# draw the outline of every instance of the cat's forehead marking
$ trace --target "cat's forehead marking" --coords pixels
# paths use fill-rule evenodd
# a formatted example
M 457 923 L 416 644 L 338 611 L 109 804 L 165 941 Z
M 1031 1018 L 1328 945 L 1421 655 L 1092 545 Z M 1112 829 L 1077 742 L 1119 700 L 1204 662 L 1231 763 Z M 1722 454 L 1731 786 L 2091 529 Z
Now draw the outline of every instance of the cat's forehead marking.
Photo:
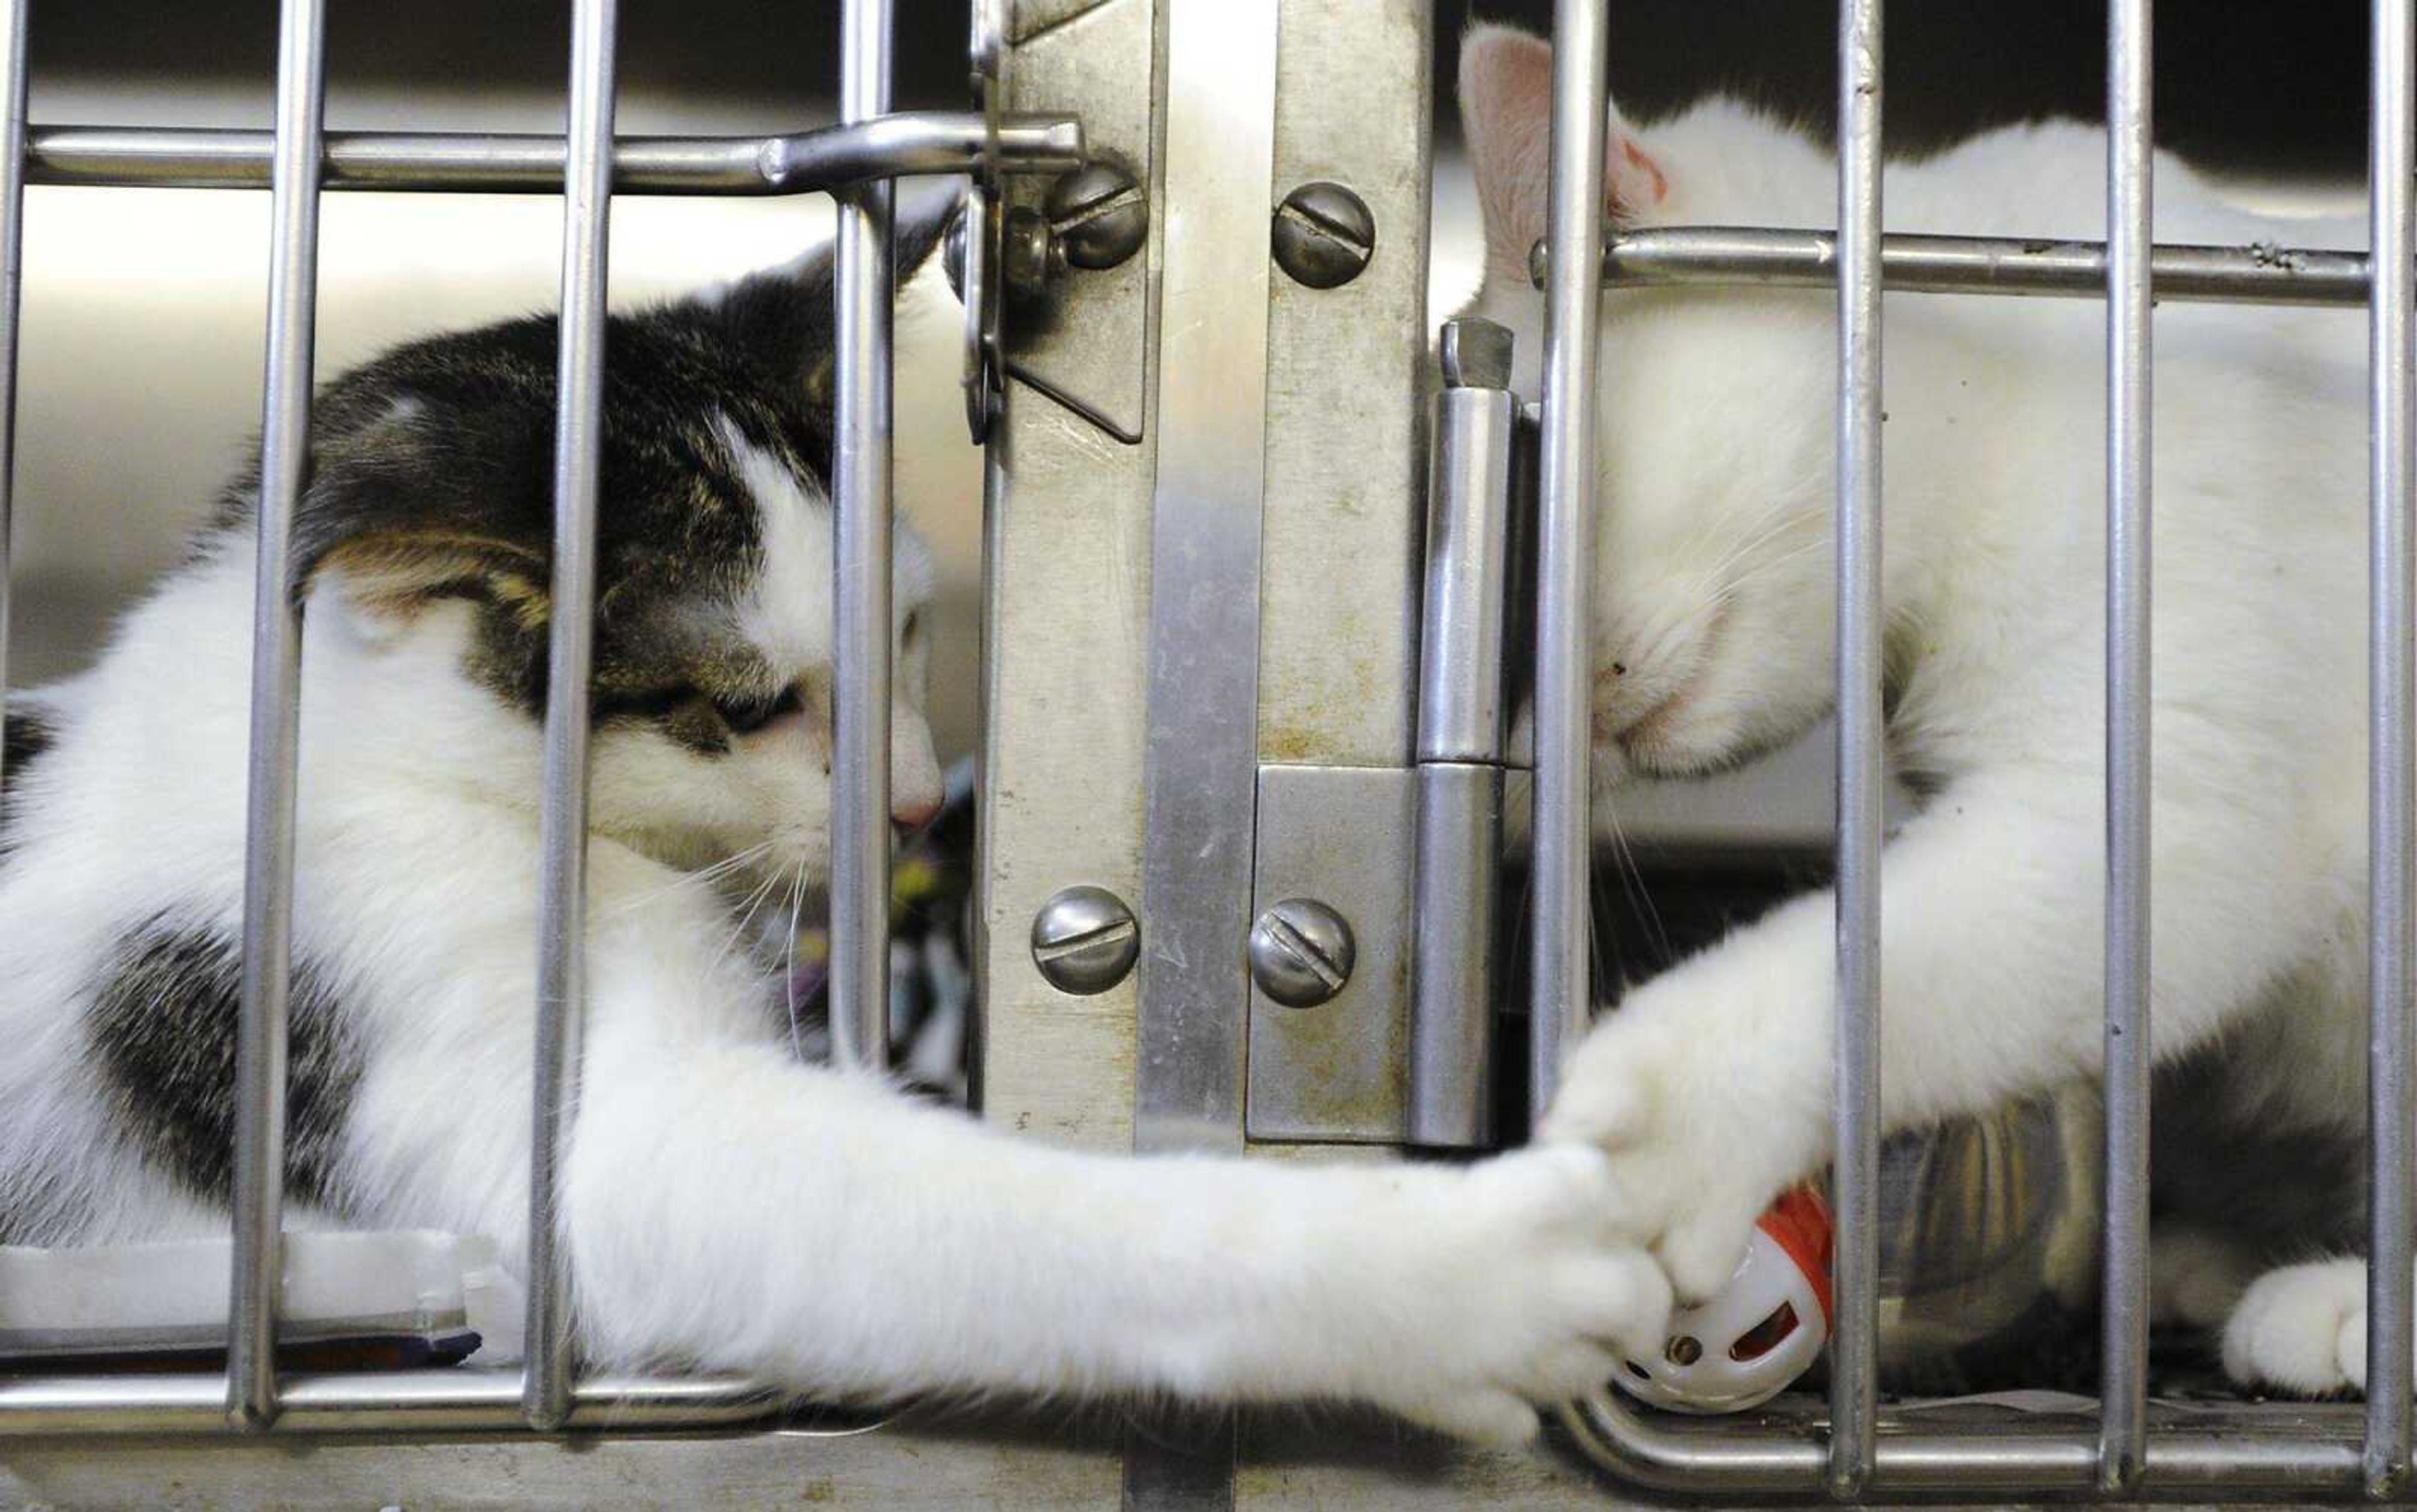
M 829 610 L 832 580 L 831 512 L 827 498 L 809 493 L 793 471 L 766 451 L 748 440 L 726 416 L 717 416 L 714 423 L 734 468 L 757 510 L 761 564 L 736 608 L 739 632 L 778 666 L 818 666 L 828 662 L 830 649 Z
M 750 442 L 725 415 L 714 421 L 734 470 L 755 504 L 762 564 L 736 608 L 738 630 L 776 665 L 797 667 L 827 665 L 831 652 L 833 585 L 832 506 L 823 489 L 811 485 L 768 451 Z M 893 613 L 901 620 L 929 596 L 933 571 L 928 550 L 910 530 L 899 529 L 894 540 Z

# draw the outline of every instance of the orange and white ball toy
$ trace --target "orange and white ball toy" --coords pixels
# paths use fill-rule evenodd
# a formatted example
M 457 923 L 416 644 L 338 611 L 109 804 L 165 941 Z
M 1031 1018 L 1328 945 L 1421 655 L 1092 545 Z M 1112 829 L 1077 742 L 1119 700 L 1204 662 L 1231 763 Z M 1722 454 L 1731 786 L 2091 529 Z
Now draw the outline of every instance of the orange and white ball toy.
M 1710 1300 L 1676 1312 L 1660 1359 L 1628 1362 L 1615 1380 L 1626 1392 L 1656 1407 L 1707 1415 L 1747 1410 L 1769 1400 L 1808 1370 L 1824 1349 L 1833 1321 L 1830 1267 L 1833 1227 L 1825 1205 L 1812 1187 L 1799 1187 L 1785 1195 L 1758 1220 L 1748 1251 L 1726 1284 Z

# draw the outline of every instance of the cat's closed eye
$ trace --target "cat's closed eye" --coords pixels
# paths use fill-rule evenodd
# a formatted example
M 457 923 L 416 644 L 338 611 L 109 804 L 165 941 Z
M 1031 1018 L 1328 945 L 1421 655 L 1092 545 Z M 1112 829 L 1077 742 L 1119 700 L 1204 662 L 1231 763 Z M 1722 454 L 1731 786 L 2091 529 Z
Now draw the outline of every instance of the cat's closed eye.
M 773 695 L 739 697 L 717 696 L 710 700 L 715 710 L 734 733 L 744 735 L 763 728 L 785 714 L 801 710 L 803 704 L 798 686 L 794 683 Z
M 636 693 L 600 693 L 593 701 L 593 718 L 600 721 L 610 719 L 646 720 L 661 718 L 703 696 L 701 691 L 692 684 L 681 683 Z

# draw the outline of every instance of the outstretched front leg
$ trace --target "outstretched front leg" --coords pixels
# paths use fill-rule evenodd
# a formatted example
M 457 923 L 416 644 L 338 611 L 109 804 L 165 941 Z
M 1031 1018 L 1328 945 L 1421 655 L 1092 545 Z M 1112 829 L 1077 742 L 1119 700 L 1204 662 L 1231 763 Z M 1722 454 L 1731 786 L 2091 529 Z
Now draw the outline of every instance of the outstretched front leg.
M 1104 1157 L 1049 1148 L 906 1099 L 871 1079 L 797 1064 L 779 1046 L 704 1041 L 598 1006 L 568 1177 L 566 1219 L 585 1342 L 604 1362 L 665 1361 L 755 1373 L 804 1392 L 882 1398 L 918 1392 L 1007 1391 L 1039 1396 L 1163 1395 L 1214 1401 L 1357 1400 L 1465 1436 L 1515 1442 L 1536 1430 L 1535 1406 L 1597 1388 L 1616 1367 L 1615 1350 L 1655 1346 L 1670 1303 L 1667 1284 L 1650 1257 L 1629 1242 L 1605 1156 L 1581 1144 L 1528 1150 L 1471 1167 L 1283 1167 L 1236 1159 Z
M 1886 847 L 1882 861 L 1882 1122 L 1891 1129 L 1985 1108 L 2098 1070 L 2103 1055 L 2103 811 L 2094 770 L 2014 771 L 1969 775 L 1940 794 Z M 1637 989 L 1577 1047 L 1544 1129 L 1551 1138 L 1591 1142 L 1612 1153 L 1619 1194 L 1683 1296 L 1710 1294 L 1728 1276 L 1756 1214 L 1786 1186 L 1817 1170 L 1831 1155 L 1834 989 L 1834 897 L 1826 891 L 1796 901 Z M 2167 1056 L 2204 1040 L 2290 961 L 2308 929 L 2314 893 L 2278 875 L 2291 853 L 2267 841 L 2277 820 L 2240 793 L 2174 794 L 2166 783 L 2153 814 L 2153 1017 L 2156 1049 Z

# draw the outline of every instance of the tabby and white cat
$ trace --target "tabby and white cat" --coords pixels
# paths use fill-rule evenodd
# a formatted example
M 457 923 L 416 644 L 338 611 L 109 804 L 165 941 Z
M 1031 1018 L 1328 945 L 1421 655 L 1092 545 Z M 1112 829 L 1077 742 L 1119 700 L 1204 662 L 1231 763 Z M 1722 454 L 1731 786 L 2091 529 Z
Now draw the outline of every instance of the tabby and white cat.
M 801 1063 L 792 1050 L 780 963 L 735 948 L 735 898 L 818 880 L 827 852 L 830 588 L 830 264 L 821 255 L 695 299 L 615 319 L 609 330 L 597 630 L 587 1033 L 581 1110 L 567 1158 L 567 1232 L 585 1349 L 605 1367 L 661 1363 L 741 1369 L 809 1393 L 881 1397 L 925 1390 L 1365 1400 L 1462 1434 L 1517 1440 L 1535 1429 L 1534 1407 L 1602 1382 L 1620 1344 L 1651 1348 L 1669 1303 L 1660 1267 L 1619 1235 L 1609 1161 L 1588 1144 L 1534 1149 L 1472 1167 L 1308 1168 L 1206 1158 L 1103 1158 L 998 1134 L 872 1078 Z M 525 1224 L 541 711 L 547 639 L 555 321 L 539 317 L 405 345 L 329 386 L 316 409 L 295 591 L 306 601 L 288 1178 L 297 1223 L 428 1228 L 494 1236 L 516 1262 Z M 228 1199 L 255 479 L 241 477 L 184 565 L 127 618 L 95 669 L 11 708 L 0 847 L 0 1243 L 70 1244 L 221 1232 Z M 920 708 L 926 557 L 901 535 L 894 793 L 907 823 L 939 800 L 939 778 Z M 930 223 L 903 233 L 910 270 L 935 238 Z
M 2165 304 L 2155 314 L 2152 1032 L 2168 1075 L 2160 1119 L 2159 1172 L 2190 1155 L 2181 1130 L 2217 1145 L 2220 1171 L 2160 1181 L 2156 1268 L 2166 1315 L 2225 1327 L 2225 1360 L 2237 1377 L 2314 1392 L 2364 1381 L 2364 1265 L 2354 1258 L 2256 1271 L 2359 1232 L 2364 1208 L 2354 1178 L 2317 1195 L 2296 1189 L 2349 1171 L 2365 1125 L 2366 502 L 2363 323 L 2358 313 Z M 2102 1053 L 2104 533 L 2103 308 L 2093 302 L 1888 297 L 1885 335 L 1887 735 L 1894 759 L 1927 801 L 1889 840 L 1883 862 L 1883 1121 L 1902 1129 L 2097 1072 Z M 1832 707 L 1834 301 L 1822 291 L 1658 289 L 1604 298 L 1592 717 L 1604 787 L 1630 771 L 1676 775 L 1723 768 L 1802 731 Z M 1578 1050 L 1548 1132 L 1610 1151 L 1633 1235 L 1654 1247 L 1682 1295 L 1718 1285 L 1766 1202 L 1829 1157 L 1833 902 L 1801 897 L 1636 988 Z M 1835 225 L 1832 152 L 1741 105 L 1716 100 L 1647 130 L 1610 118 L 1607 212 L 1621 224 Z M 1488 26 L 1467 38 L 1459 92 L 1486 226 L 1486 278 L 1474 310 L 1518 333 L 1523 389 L 1538 381 L 1543 311 L 1526 260 L 1544 226 L 1550 47 L 1530 36 Z M 2047 125 L 2002 131 L 1885 173 L 1886 224 L 1896 231 L 2094 238 L 2104 232 L 2105 141 L 2096 130 Z M 2364 247 L 2362 221 L 2274 222 L 2228 207 L 2186 164 L 2160 156 L 2154 170 L 2159 240 Z M 2304 1155 L 2281 1188 L 2240 1189 L 2275 1148 Z M 2307 1227 L 2254 1222 L 2284 1205 Z

